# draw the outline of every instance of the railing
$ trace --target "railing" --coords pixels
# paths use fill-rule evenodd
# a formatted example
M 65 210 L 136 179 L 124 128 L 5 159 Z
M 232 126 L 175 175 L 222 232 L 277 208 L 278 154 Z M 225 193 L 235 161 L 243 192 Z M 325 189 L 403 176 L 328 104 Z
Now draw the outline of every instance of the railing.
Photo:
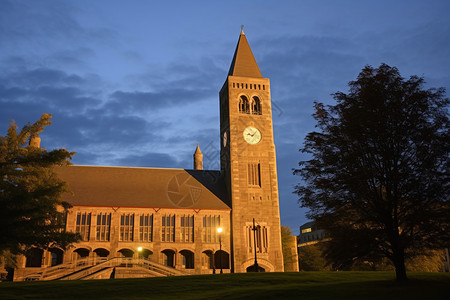
M 152 271 L 162 276 L 167 276 L 188 275 L 185 272 L 153 262 L 145 258 L 132 258 L 120 257 L 108 259 L 95 257 L 97 258 L 88 258 L 79 260 L 72 262 L 51 267 L 41 270 L 38 272 L 26 275 L 24 279 L 31 280 L 74 280 L 86 277 L 105 268 L 122 267 L 131 268 L 137 266 L 139 266 Z
M 113 258 L 100 263 L 81 271 L 72 274 L 60 279 L 63 280 L 70 280 L 81 279 L 94 273 L 106 268 L 119 267 L 126 267 L 131 268 L 135 266 L 140 266 L 155 272 L 163 276 L 168 276 L 187 275 L 187 274 L 179 270 L 174 269 L 151 261 L 145 258 L 124 258 Z

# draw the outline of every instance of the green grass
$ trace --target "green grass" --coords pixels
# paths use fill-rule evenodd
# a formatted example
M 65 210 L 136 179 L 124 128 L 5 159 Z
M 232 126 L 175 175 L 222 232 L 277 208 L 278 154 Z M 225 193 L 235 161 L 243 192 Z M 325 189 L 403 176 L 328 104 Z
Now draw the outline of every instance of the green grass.
M 6 282 L 0 283 L 0 299 L 125 299 L 276 299 L 380 299 L 384 300 L 393 299 L 450 299 L 450 273 L 409 273 L 409 282 L 396 285 L 393 272 L 302 272 L 300 273 L 271 273 L 225 274 L 139 279 L 96 280 L 88 281 L 17 282 Z

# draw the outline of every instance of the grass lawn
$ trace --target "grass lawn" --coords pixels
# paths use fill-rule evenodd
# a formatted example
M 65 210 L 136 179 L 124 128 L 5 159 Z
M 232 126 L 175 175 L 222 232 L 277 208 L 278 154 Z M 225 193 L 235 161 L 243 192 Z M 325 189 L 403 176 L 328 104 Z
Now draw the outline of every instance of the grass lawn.
M 0 283 L 0 299 L 112 299 L 264 299 L 380 299 L 384 300 L 393 299 L 418 299 L 422 300 L 433 299 L 450 299 L 450 273 L 409 273 L 409 283 L 399 285 L 395 283 L 393 272 L 302 272 L 300 273 L 259 273 L 186 276 L 157 278 L 78 281 L 22 282 L 6 282 Z

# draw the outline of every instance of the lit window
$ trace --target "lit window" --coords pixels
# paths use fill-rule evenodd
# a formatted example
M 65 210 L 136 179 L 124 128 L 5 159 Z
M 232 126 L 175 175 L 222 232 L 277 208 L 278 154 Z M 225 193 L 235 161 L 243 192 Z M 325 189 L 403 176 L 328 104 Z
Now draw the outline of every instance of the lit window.
M 202 241 L 205 242 L 210 243 L 214 243 L 218 242 L 218 239 L 217 228 L 221 226 L 220 217 L 221 216 L 215 215 L 210 215 L 208 216 L 204 216 L 203 219 L 203 230 Z

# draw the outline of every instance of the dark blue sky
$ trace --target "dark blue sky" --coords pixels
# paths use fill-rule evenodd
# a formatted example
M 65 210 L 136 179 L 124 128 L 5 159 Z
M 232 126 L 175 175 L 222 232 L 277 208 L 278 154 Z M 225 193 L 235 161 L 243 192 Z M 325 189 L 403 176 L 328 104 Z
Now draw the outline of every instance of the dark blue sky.
M 332 93 L 347 90 L 347 82 L 354 80 L 364 65 L 378 66 L 382 62 L 398 67 L 404 77 L 415 75 L 424 76 L 428 87 L 450 87 L 450 1 L 279 1 L 83 1 L 15 1 L 1 0 L 0 7 L 0 133 L 5 136 L 9 122 L 14 119 L 19 126 L 35 121 L 45 112 L 53 114 L 53 125 L 42 134 L 42 146 L 49 149 L 63 147 L 76 152 L 74 164 L 183 168 L 192 168 L 192 156 L 197 142 L 212 158 L 219 147 L 219 117 L 218 92 L 225 80 L 242 24 L 263 76 L 271 79 L 275 141 L 277 153 L 282 225 L 290 226 L 297 235 L 299 225 L 306 223 L 305 210 L 299 208 L 292 187 L 301 179 L 292 175 L 292 170 L 304 156 L 298 151 L 306 134 L 314 129 L 313 100 L 333 104 Z M 206 166 L 217 167 L 217 160 L 208 159 Z

